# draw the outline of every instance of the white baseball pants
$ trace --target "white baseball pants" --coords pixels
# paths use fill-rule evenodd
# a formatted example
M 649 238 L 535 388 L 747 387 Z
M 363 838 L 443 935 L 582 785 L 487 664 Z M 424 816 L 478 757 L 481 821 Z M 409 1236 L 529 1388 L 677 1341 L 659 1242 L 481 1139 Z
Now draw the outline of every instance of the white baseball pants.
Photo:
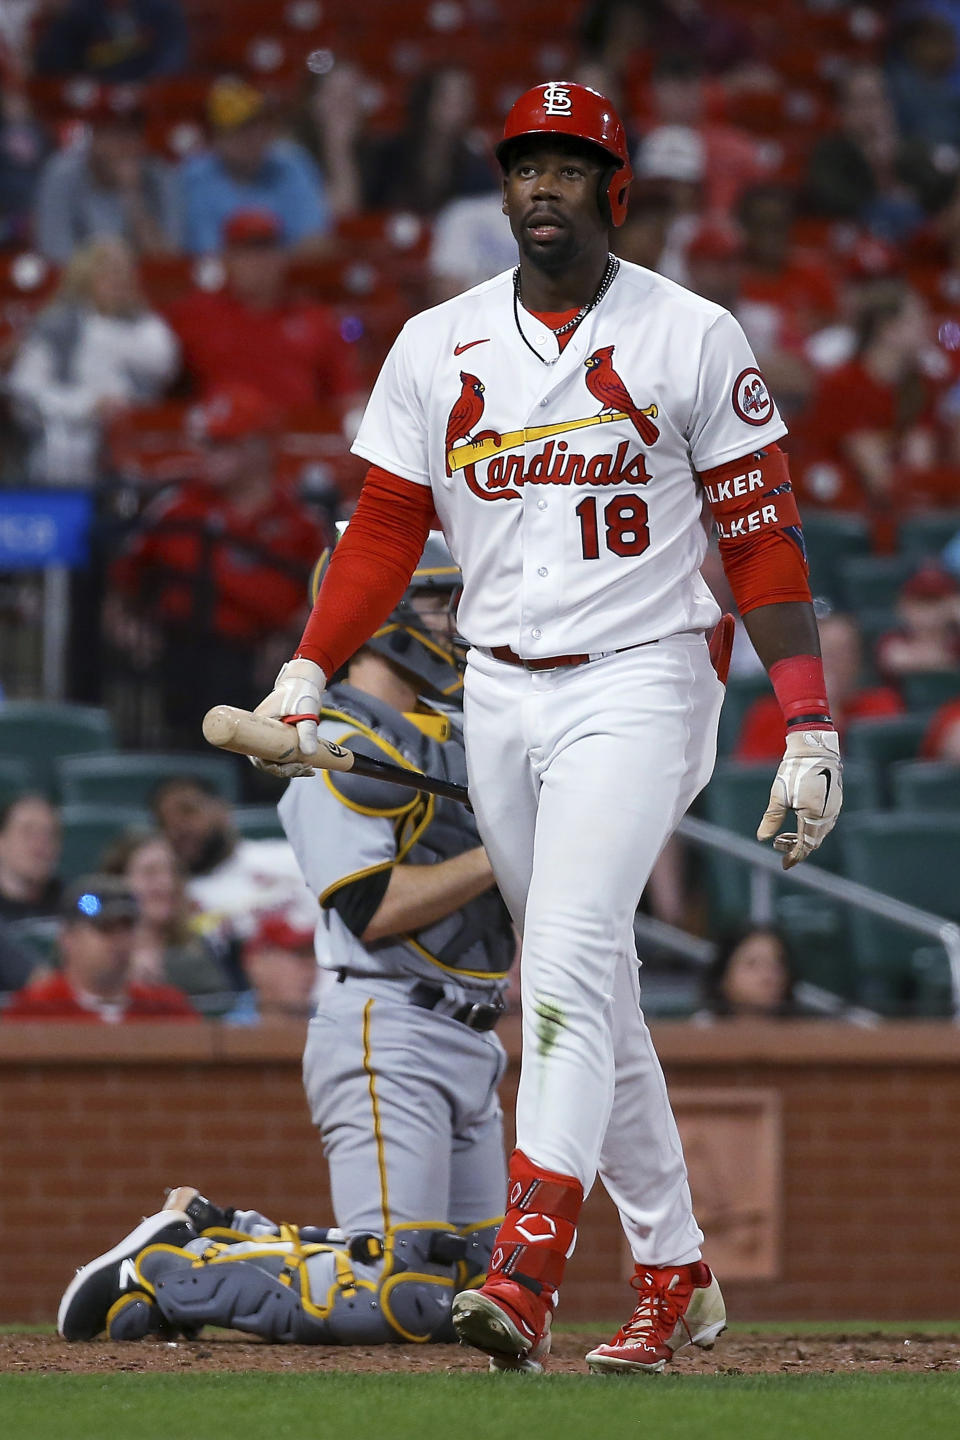
M 654 1265 L 685 1264 L 699 1258 L 702 1235 L 694 1217 L 681 1145 L 660 1066 L 640 1007 L 633 919 L 639 899 L 661 849 L 712 771 L 723 688 L 711 665 L 704 635 L 686 632 L 578 667 L 532 673 L 471 650 L 465 685 L 466 744 L 471 796 L 481 834 L 507 905 L 522 935 L 523 1059 L 517 1105 L 517 1146 L 537 1165 L 577 1177 L 588 1192 L 598 1172 L 617 1207 L 636 1263 Z

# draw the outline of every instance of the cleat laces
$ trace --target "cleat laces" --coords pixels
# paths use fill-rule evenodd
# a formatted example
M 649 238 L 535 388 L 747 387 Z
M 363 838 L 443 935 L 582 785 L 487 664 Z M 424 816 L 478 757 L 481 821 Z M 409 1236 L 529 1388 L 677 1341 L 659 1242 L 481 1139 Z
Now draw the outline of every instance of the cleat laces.
M 678 1272 L 673 1272 L 669 1283 L 648 1271 L 642 1275 L 636 1274 L 630 1280 L 631 1287 L 638 1292 L 639 1298 L 633 1314 L 614 1339 L 612 1346 L 650 1344 L 655 1347 L 665 1345 L 671 1337 L 678 1322 L 683 1323 L 689 1338 L 690 1332 L 682 1315 L 687 1297 Z

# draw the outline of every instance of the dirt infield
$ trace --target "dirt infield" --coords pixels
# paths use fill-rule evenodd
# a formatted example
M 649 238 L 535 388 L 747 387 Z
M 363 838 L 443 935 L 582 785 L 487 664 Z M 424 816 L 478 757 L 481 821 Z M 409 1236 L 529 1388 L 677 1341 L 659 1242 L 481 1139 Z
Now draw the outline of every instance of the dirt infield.
M 455 1346 L 311 1347 L 269 1345 L 218 1332 L 193 1342 L 149 1340 L 127 1345 L 100 1341 L 70 1345 L 51 1334 L 0 1334 L 0 1373 L 58 1373 L 97 1374 L 121 1372 L 334 1372 L 369 1373 L 461 1372 L 486 1368 L 478 1353 Z M 676 1374 L 877 1373 L 898 1370 L 960 1372 L 960 1335 L 932 1335 L 911 1331 L 907 1323 L 902 1334 L 863 1333 L 808 1336 L 739 1334 L 724 1337 L 712 1353 L 688 1348 L 678 1354 L 669 1371 Z M 550 1373 L 585 1373 L 584 1352 L 610 1335 L 606 1331 L 586 1330 L 556 1335 Z

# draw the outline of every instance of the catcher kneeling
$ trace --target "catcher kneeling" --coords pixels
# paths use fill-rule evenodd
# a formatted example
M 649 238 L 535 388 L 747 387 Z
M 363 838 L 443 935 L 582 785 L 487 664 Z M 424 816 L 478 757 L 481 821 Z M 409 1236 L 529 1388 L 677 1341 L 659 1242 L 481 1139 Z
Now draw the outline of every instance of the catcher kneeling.
M 363 1234 L 348 1237 L 340 1230 L 274 1224 L 256 1211 L 220 1210 L 190 1186 L 171 1190 L 163 1209 L 145 1220 L 115 1247 L 79 1270 L 63 1295 L 58 1312 L 58 1332 L 69 1341 L 91 1340 L 103 1332 L 113 1341 L 133 1341 L 152 1334 L 168 1339 L 180 1334 L 193 1339 L 204 1325 L 232 1328 L 278 1343 L 366 1345 L 393 1342 L 454 1341 L 449 1312 L 456 1292 L 482 1283 L 497 1223 L 464 1233 L 441 1221 L 394 1225 L 385 1235 Z

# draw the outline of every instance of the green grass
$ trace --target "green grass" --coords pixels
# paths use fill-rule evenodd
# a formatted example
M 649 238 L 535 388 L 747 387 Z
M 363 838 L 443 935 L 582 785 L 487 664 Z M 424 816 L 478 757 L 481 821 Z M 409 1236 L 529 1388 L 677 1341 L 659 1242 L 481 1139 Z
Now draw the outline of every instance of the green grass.
M 876 1376 L 645 1377 L 641 1380 L 570 1376 L 543 1378 L 472 1375 L 145 1375 L 73 1376 L 60 1374 L 0 1376 L 0 1413 L 5 1440 L 133 1440 L 333 1440 L 510 1440 L 514 1437 L 554 1440 L 818 1440 L 955 1440 L 960 1432 L 960 1376 L 932 1373 Z

